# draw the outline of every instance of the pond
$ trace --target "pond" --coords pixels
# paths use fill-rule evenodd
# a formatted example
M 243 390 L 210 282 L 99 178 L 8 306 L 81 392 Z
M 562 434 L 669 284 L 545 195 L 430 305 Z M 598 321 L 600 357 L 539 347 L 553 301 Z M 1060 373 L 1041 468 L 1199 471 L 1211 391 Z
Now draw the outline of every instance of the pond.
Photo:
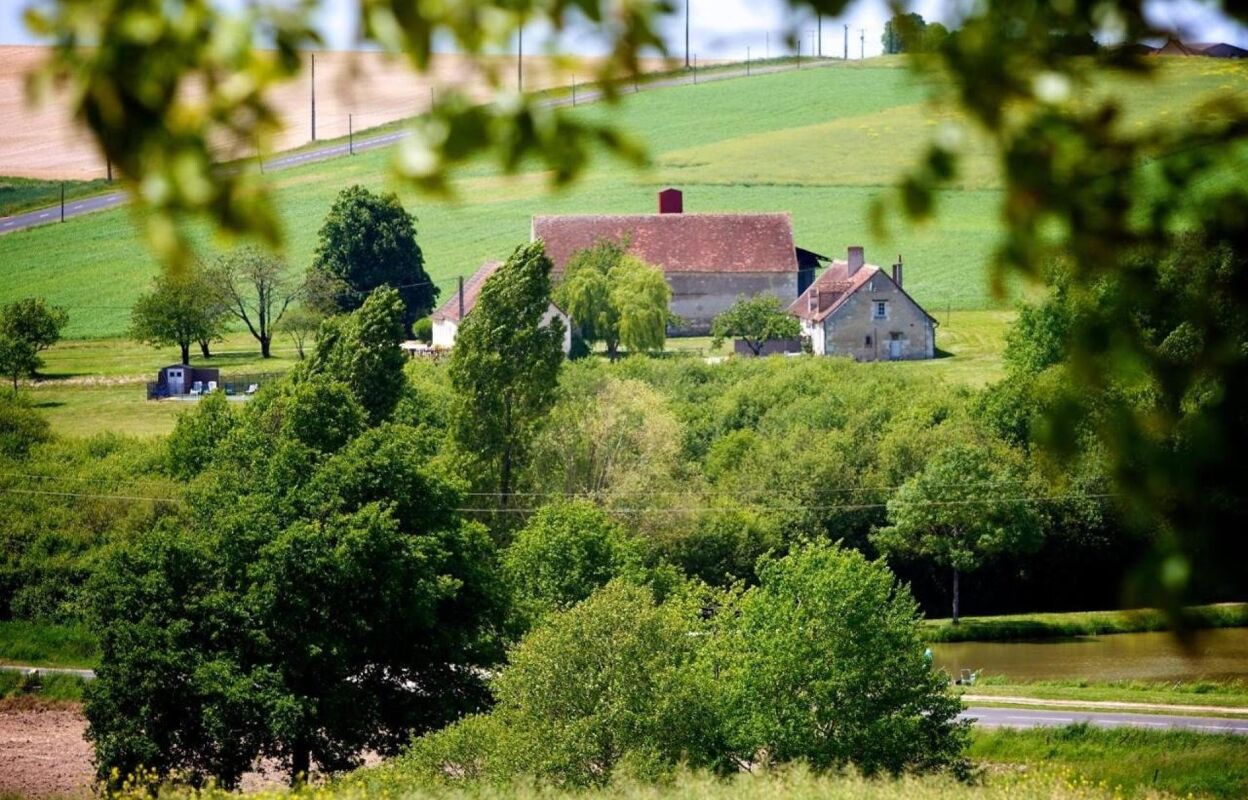
M 1172 634 L 1166 632 L 1119 634 L 1047 641 L 941 643 L 932 645 L 935 663 L 956 677 L 962 669 L 981 670 L 984 675 L 1003 675 L 1016 680 L 1079 679 L 1098 681 L 1140 680 L 1151 681 L 1176 681 L 1248 679 L 1248 627 L 1197 632 L 1187 648 Z

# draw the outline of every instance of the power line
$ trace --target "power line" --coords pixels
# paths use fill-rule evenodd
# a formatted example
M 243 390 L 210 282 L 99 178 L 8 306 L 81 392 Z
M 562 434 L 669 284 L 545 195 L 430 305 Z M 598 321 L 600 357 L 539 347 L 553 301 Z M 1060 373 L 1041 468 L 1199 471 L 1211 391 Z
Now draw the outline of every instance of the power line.
M 50 491 L 9 488 L 0 488 L 0 493 L 4 493 L 71 498 L 98 499 L 107 500 L 141 502 L 151 502 L 173 504 L 180 504 L 184 501 L 179 498 L 165 498 L 124 495 Z

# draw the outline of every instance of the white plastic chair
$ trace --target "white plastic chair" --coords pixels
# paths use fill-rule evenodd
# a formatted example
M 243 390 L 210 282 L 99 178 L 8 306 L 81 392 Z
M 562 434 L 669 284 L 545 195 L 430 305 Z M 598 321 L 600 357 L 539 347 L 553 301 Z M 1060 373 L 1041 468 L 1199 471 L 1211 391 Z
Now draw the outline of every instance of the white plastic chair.
M 198 396 L 202 394 L 203 390 L 203 385 L 201 381 L 195 381 L 192 385 L 190 392 L 191 396 Z
M 218 389 L 218 381 L 209 381 L 207 384 L 207 390 L 209 393 L 214 392 Z
M 252 383 L 254 384 L 250 384 L 246 391 L 246 395 L 255 395 L 259 388 L 258 384 Z

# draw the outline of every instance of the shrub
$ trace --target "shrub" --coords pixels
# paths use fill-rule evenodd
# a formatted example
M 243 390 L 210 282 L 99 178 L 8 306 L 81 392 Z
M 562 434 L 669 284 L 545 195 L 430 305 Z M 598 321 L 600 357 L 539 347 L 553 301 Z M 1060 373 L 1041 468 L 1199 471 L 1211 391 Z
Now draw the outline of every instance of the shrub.
M 424 317 L 413 323 L 413 338 L 426 344 L 431 344 L 433 335 L 433 320 L 429 317 Z
M 760 585 L 743 593 L 734 606 L 721 613 L 714 643 L 706 653 L 719 671 L 718 703 L 726 716 L 725 734 L 740 761 L 757 761 L 761 755 L 776 762 L 804 760 L 817 769 L 836 769 L 851 763 L 865 773 L 923 771 L 961 764 L 961 754 L 967 743 L 966 725 L 955 721 L 961 703 L 948 693 L 945 679 L 934 671 L 924 655 L 917 605 L 882 561 L 870 562 L 859 554 L 833 545 L 817 544 L 800 547 L 786 557 L 759 565 Z
M 553 611 L 567 609 L 589 596 L 612 579 L 640 567 L 639 547 L 602 511 L 587 501 L 573 501 L 549 505 L 540 510 L 517 535 L 504 554 L 503 565 L 505 579 L 511 590 L 517 616 L 526 629 L 543 616 Z
M 28 402 L 14 393 L 0 392 L 0 456 L 19 458 L 26 456 L 33 446 L 50 440 L 51 436 L 49 424 Z

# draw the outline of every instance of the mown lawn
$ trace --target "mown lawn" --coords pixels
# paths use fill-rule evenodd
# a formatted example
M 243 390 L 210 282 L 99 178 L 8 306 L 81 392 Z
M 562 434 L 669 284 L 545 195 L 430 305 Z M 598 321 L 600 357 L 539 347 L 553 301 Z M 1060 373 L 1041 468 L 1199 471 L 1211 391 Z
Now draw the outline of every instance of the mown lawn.
M 852 244 L 866 245 L 870 260 L 887 264 L 900 252 L 907 262 L 907 288 L 932 311 L 1008 307 L 988 289 L 988 265 L 998 237 L 1000 196 L 992 162 L 972 139 L 959 187 L 944 194 L 937 219 L 920 227 L 904 222 L 898 208 L 886 204 L 883 217 L 891 237 L 874 234 L 869 219 L 872 202 L 892 195 L 889 188 L 946 120 L 933 114 L 924 106 L 927 90 L 915 76 L 889 59 L 627 94 L 619 107 L 587 106 L 576 113 L 611 117 L 646 143 L 654 162 L 643 172 L 604 158 L 569 191 L 550 193 L 546 174 L 533 170 L 506 178 L 493 163 L 476 163 L 462 170 L 458 202 L 440 202 L 404 190 L 404 201 L 418 218 L 419 236 L 431 275 L 449 292 L 457 275 L 469 274 L 486 259 L 502 257 L 528 238 L 532 214 L 651 211 L 657 189 L 673 184 L 685 188 L 688 211 L 791 211 L 799 245 L 835 257 Z M 69 337 L 113 337 L 124 330 L 131 304 L 158 269 L 137 235 L 131 211 L 124 209 L 0 238 L 0 302 L 24 295 L 43 295 L 71 310 Z M 287 233 L 287 254 L 294 272 L 310 264 L 320 223 L 339 189 L 356 182 L 378 190 L 395 188 L 386 175 L 394 150 L 381 150 L 271 174 Z M 1143 88 L 1114 84 L 1106 88 L 1129 96 L 1141 119 L 1155 113 L 1172 113 L 1248 73 L 1248 67 L 1175 64 L 1164 67 L 1162 80 Z M 202 228 L 191 236 L 206 251 L 211 243 Z
M 87 436 L 106 431 L 145 437 L 164 435 L 172 429 L 179 413 L 193 407 L 193 401 L 146 401 L 144 381 L 155 380 L 160 367 L 178 362 L 177 348 L 157 350 L 122 338 L 63 341 L 45 353 L 44 379 L 21 389 L 45 415 L 58 435 Z M 1001 360 L 1005 331 L 1013 316 L 1012 312 L 954 311 L 951 316 L 941 313 L 937 339 L 941 357 L 928 362 L 880 363 L 873 368 L 915 371 L 938 379 L 978 387 L 997 379 L 1004 373 Z M 288 340 L 276 339 L 272 359 L 261 359 L 254 339 L 243 333 L 232 333 L 214 348 L 214 356 L 209 362 L 198 358 L 198 349 L 193 352 L 192 364 L 221 368 L 223 377 L 286 372 L 297 363 L 297 355 Z M 728 342 L 713 351 L 709 337 L 669 339 L 668 352 L 684 357 L 724 356 L 732 351 Z
M 1077 702 L 1123 702 L 1164 705 L 1204 706 L 1248 709 L 1248 684 L 1237 681 L 1209 681 L 1175 682 L 1131 681 L 1099 682 L 1083 680 L 1051 680 L 1020 682 L 1001 676 L 988 676 L 981 678 L 971 687 L 955 687 L 955 692 L 980 696 L 1015 697 Z

